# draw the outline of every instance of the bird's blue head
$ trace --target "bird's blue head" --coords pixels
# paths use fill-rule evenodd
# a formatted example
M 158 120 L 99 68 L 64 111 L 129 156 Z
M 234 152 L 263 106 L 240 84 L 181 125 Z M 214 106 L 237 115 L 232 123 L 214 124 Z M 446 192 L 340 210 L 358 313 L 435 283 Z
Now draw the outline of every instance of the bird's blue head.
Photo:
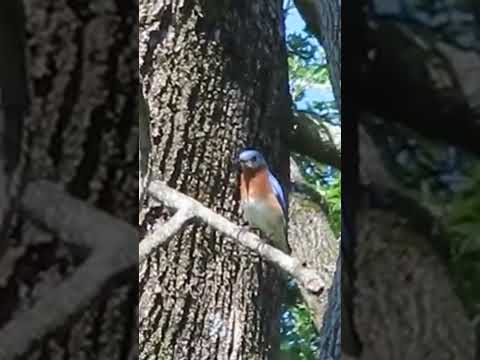
M 249 169 L 253 170 L 262 168 L 267 166 L 267 163 L 263 155 L 258 151 L 254 149 L 246 149 L 241 151 L 238 157 L 238 161 L 242 169 Z

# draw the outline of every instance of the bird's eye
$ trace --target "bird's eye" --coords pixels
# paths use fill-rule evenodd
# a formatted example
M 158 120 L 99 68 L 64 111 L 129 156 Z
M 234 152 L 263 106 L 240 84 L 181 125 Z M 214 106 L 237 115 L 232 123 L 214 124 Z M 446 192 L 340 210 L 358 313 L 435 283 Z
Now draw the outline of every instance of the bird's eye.
M 257 160 L 257 156 L 253 156 L 252 159 L 253 162 L 256 162 Z

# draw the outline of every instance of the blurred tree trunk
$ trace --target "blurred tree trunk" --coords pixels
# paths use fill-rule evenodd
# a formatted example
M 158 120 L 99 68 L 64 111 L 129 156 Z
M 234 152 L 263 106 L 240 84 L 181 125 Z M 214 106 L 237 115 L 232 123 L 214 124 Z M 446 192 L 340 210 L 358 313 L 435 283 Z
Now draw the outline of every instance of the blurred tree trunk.
M 357 42 L 369 45 L 352 52 L 347 66 L 352 78 L 359 79 L 351 84 L 349 98 L 354 98 L 349 118 L 352 124 L 358 124 L 358 148 L 359 162 L 359 179 L 351 179 L 360 183 L 358 205 L 351 209 L 356 213 L 354 265 L 355 272 L 354 325 L 363 350 L 352 355 L 359 359 L 475 359 L 475 319 L 469 319 L 465 300 L 459 296 L 463 285 L 479 283 L 463 277 L 459 280 L 453 268 L 458 265 L 470 269 L 468 262 L 464 264 L 455 249 L 462 247 L 449 228 L 451 203 L 461 192 L 451 191 L 445 183 L 462 189 L 464 183 L 443 181 L 452 172 L 465 183 L 470 182 L 456 160 L 444 155 L 462 153 L 455 143 L 478 150 L 478 116 L 475 105 L 478 101 L 478 82 L 473 81 L 478 65 L 478 55 L 444 36 L 449 27 L 455 27 L 456 10 L 449 9 L 451 2 L 434 15 L 447 19 L 441 29 L 425 24 L 421 26 L 412 25 L 413 16 L 406 16 L 402 8 L 390 7 L 388 17 L 374 15 L 385 7 L 379 1 L 367 11 L 352 11 L 353 17 L 346 19 L 345 28 L 354 29 Z M 449 158 L 449 170 L 443 170 L 441 163 Z M 440 87 L 437 81 L 439 77 L 449 80 Z M 468 32 L 457 37 L 473 39 Z M 358 10 L 366 2 L 358 2 Z M 376 54 L 370 57 L 372 48 Z M 342 351 L 345 343 L 342 338 Z
M 20 150 L 21 136 L 23 125 L 23 119 L 26 112 L 28 101 L 28 88 L 26 78 L 25 60 L 26 46 L 26 26 L 24 6 L 22 1 L 11 1 L 0 4 L 0 51 L 8 56 L 0 56 L 0 258 L 8 246 L 8 241 L 3 241 L 8 231 L 9 218 L 12 214 L 15 195 L 15 187 L 10 187 L 14 168 L 18 165 Z
M 10 146 L 20 153 L 19 166 L 14 170 L 19 187 L 31 180 L 47 179 L 58 184 L 72 195 L 132 224 L 137 222 L 138 157 L 137 102 L 134 95 L 138 85 L 137 28 L 137 2 L 118 7 L 109 0 L 96 7 L 99 2 L 87 1 L 78 6 L 71 2 L 61 1 L 25 1 L 26 23 L 27 82 L 31 92 L 31 106 L 23 124 L 24 129 L 22 141 Z M 128 272 L 113 279 L 86 310 L 35 346 L 26 359 L 122 359 L 133 358 L 137 340 L 137 295 L 136 280 Z M 60 239 L 37 224 L 15 214 L 6 225 L 10 245 L 0 259 L 0 296 L 2 303 L 0 314 L 0 326 L 11 320 L 20 311 L 35 305 L 36 301 L 51 292 L 53 288 L 71 275 L 85 259 L 86 252 L 73 249 Z M 15 60 L 9 65 L 14 66 L 23 55 L 10 53 Z
M 358 359 L 460 359 L 475 359 L 475 345 L 474 322 L 469 319 L 455 287 L 445 259 L 441 257 L 439 249 L 445 241 L 441 236 L 440 225 L 435 229 L 433 215 L 427 209 L 418 189 L 402 184 L 402 178 L 392 171 L 391 160 L 381 152 L 385 150 L 378 145 L 388 136 L 394 135 L 398 141 L 410 141 L 401 137 L 412 132 L 402 132 L 398 126 L 393 130 L 390 124 L 372 116 L 365 116 L 359 128 L 360 160 L 361 181 L 364 188 L 358 212 L 357 229 L 358 241 L 355 253 L 356 287 L 354 318 L 356 331 L 363 345 L 363 350 Z M 418 137 L 419 149 L 426 144 L 421 144 L 422 138 Z M 374 124 L 381 130 L 376 133 Z M 417 160 L 412 159 L 411 165 Z
M 145 98 L 150 112 L 151 151 L 148 161 L 148 174 L 153 179 L 160 179 L 235 222 L 240 222 L 237 169 L 231 164 L 241 147 L 254 146 L 263 150 L 273 168 L 284 182 L 288 179 L 288 150 L 281 146 L 280 134 L 286 131 L 291 114 L 287 78 L 287 67 L 281 1 L 263 2 L 252 1 L 187 2 L 142 0 L 140 4 L 140 71 Z M 188 226 L 170 242 L 150 257 L 140 268 L 140 359 L 250 359 L 277 359 L 279 324 L 279 307 L 283 284 L 279 281 L 278 272 L 251 252 L 238 246 L 203 224 L 196 223 Z M 152 206 L 148 198 L 142 204 L 142 230 L 147 232 L 167 218 L 169 210 Z

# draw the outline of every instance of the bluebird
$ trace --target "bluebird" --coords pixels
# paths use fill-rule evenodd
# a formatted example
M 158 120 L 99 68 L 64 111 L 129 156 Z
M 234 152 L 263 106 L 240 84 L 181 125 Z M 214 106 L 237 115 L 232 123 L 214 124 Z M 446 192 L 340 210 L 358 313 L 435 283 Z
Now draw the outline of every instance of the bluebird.
M 272 242 L 275 247 L 286 253 L 290 253 L 290 249 L 287 242 L 287 205 L 285 193 L 280 183 L 270 171 L 267 163 L 264 157 L 259 151 L 251 149 L 245 149 L 239 155 L 238 160 L 241 169 L 240 184 L 241 205 L 246 219 L 250 226 L 260 229 Z

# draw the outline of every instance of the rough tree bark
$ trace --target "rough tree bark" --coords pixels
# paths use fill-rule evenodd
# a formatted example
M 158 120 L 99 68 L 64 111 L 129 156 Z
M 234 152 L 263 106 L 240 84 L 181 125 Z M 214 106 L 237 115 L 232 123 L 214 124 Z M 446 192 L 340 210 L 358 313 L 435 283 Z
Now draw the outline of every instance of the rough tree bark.
M 304 260 L 307 266 L 317 270 L 323 277 L 326 289 L 330 289 L 319 296 L 312 294 L 301 287 L 300 291 L 306 303 L 313 313 L 313 319 L 316 329 L 322 334 L 320 359 L 329 359 L 329 355 L 336 359 L 340 354 L 340 338 L 336 335 L 340 328 L 340 315 L 339 276 L 334 277 L 339 256 L 339 242 L 334 235 L 326 215 L 322 197 L 309 189 L 296 164 L 292 159 L 291 169 L 292 187 L 290 205 L 290 214 L 289 231 L 290 245 L 295 256 Z
M 32 96 L 29 115 L 25 118 L 23 143 L 16 175 L 21 188 L 31 179 L 47 179 L 58 184 L 72 195 L 131 224 L 137 223 L 138 158 L 137 105 L 135 97 L 138 81 L 137 34 L 136 30 L 137 4 L 121 5 L 113 1 L 99 2 L 88 1 L 78 5 L 65 1 L 25 1 L 27 24 L 27 77 Z M 136 280 L 126 273 L 114 278 L 98 295 L 89 308 L 32 348 L 26 359 L 82 359 L 86 358 L 107 359 L 126 359 L 133 356 L 137 340 L 136 318 L 137 300 Z M 83 250 L 68 246 L 61 239 L 33 221 L 19 217 L 17 212 L 7 225 L 11 245 L 0 258 L 2 308 L 0 314 L 0 325 L 4 325 L 19 311 L 29 308 L 75 271 L 88 255 Z
M 261 2 L 254 1 L 186 2 L 142 0 L 140 4 L 140 71 L 144 94 L 150 110 L 151 151 L 148 161 L 150 179 L 161 179 L 169 185 L 198 200 L 204 205 L 234 221 L 239 221 L 238 181 L 232 161 L 243 146 L 256 146 L 263 150 L 272 166 L 284 182 L 288 177 L 288 151 L 281 145 L 280 134 L 286 132 L 290 114 L 286 58 L 281 1 Z M 164 247 L 148 258 L 140 268 L 140 340 L 140 359 L 276 359 L 276 354 L 281 286 L 276 271 L 250 252 L 228 241 L 205 225 L 191 224 Z M 152 206 L 147 197 L 142 206 L 142 229 L 147 234 L 152 227 L 161 225 L 168 215 L 166 209 Z
M 335 262 L 338 255 L 338 248 L 339 244 L 332 231 L 325 212 L 323 198 L 319 195 L 307 185 L 301 174 L 297 164 L 292 159 L 291 164 L 291 170 L 292 186 L 290 195 L 289 232 L 290 245 L 295 256 L 305 261 L 308 266 L 317 269 L 319 273 L 323 275 L 326 282 L 326 288 L 329 288 L 335 268 Z M 326 291 L 319 299 L 302 290 L 302 294 L 311 300 L 307 302 L 313 310 L 315 325 L 319 331 L 321 328 L 327 297 Z M 313 256 L 308 253 L 316 254 Z

